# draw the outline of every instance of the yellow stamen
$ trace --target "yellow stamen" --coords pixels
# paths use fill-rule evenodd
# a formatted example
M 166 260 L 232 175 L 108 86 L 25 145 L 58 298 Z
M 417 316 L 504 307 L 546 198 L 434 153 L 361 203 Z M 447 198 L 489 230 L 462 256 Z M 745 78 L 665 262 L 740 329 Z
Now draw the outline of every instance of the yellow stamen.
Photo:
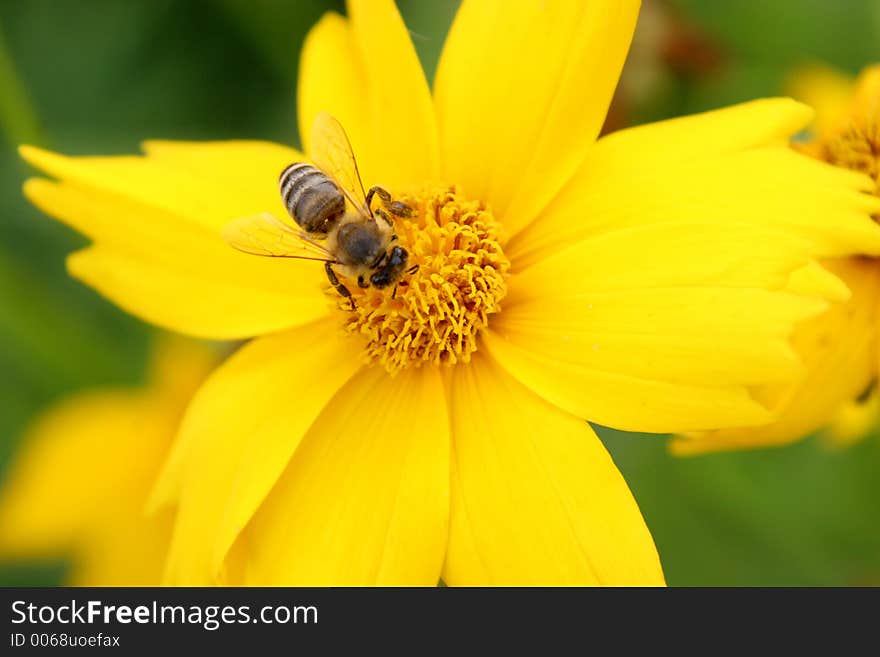
M 859 78 L 845 118 L 839 120 L 837 129 L 830 130 L 816 143 L 809 146 L 809 153 L 834 165 L 863 173 L 871 177 L 875 184 L 873 193 L 880 198 L 880 68 L 874 67 L 865 70 Z M 873 219 L 880 221 L 880 214 L 876 214 Z
M 346 331 L 362 335 L 367 338 L 366 355 L 369 361 L 379 363 L 392 373 L 409 366 L 420 366 L 425 363 L 451 365 L 468 361 L 477 347 L 478 334 L 488 325 L 490 315 L 500 310 L 500 303 L 507 291 L 506 280 L 510 264 L 499 243 L 498 225 L 490 211 L 480 202 L 463 199 L 453 187 L 401 198 L 416 212 L 411 219 L 395 219 L 395 228 L 401 244 L 409 253 L 409 265 L 418 265 L 418 271 L 401 279 L 393 299 L 393 288 L 353 290 L 357 306 L 352 312 L 347 301 L 337 298 L 340 310 L 344 311 Z
M 824 159 L 833 164 L 867 174 L 876 182 L 880 193 L 880 115 L 861 123 L 854 122 L 824 145 Z

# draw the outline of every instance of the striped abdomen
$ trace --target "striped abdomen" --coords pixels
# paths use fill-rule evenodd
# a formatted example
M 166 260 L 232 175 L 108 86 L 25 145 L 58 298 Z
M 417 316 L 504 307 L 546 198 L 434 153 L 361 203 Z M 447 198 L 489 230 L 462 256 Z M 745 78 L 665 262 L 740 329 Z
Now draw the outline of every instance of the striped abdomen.
M 290 165 L 281 173 L 279 184 L 282 200 L 288 212 L 305 232 L 325 234 L 332 229 L 345 213 L 345 200 L 343 195 L 330 178 L 314 166 L 304 163 L 295 163 Z

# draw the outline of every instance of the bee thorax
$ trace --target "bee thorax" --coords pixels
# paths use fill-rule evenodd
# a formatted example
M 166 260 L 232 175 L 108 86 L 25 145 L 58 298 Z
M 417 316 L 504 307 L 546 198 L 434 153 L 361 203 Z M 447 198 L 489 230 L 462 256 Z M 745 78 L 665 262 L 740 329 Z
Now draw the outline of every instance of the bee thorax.
M 386 250 L 386 240 L 374 224 L 353 221 L 340 226 L 335 236 L 336 242 L 335 252 L 341 264 L 353 266 L 368 266 L 376 262 Z

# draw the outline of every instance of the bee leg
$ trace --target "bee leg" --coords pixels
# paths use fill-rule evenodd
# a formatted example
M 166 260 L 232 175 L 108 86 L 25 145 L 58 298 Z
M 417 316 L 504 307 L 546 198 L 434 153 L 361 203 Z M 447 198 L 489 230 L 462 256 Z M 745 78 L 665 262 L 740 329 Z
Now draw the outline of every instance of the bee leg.
M 378 195 L 382 201 L 384 205 L 388 205 L 392 200 L 390 193 L 378 186 L 372 186 L 368 191 L 365 200 L 367 207 L 370 208 L 373 195 Z
M 413 210 L 409 206 L 402 202 L 393 200 L 391 194 L 386 190 L 378 186 L 372 186 L 368 192 L 366 198 L 367 207 L 370 208 L 373 195 L 377 195 L 386 209 L 394 215 L 403 218 L 408 218 L 413 216 Z
M 393 228 L 393 222 L 389 216 L 381 209 L 376 209 L 374 213 L 383 220 L 390 226 Z
M 396 293 L 398 288 L 398 284 L 395 284 L 395 285 L 392 292 L 391 298 L 392 300 L 396 298 Z
M 335 287 L 340 284 L 338 279 L 335 273 L 332 268 L 330 261 L 325 262 L 325 271 L 329 281 L 331 285 Z
M 409 275 L 413 275 L 414 274 L 418 271 L 420 266 L 417 264 L 411 267 L 407 270 L 407 274 Z
M 370 287 L 370 284 L 364 278 L 362 274 L 360 277 L 359 275 L 357 282 L 359 287 L 362 288 L 366 288 Z
M 413 216 L 414 212 L 412 208 L 406 204 L 400 201 L 394 201 L 388 206 L 386 206 L 389 211 L 396 216 L 403 218 L 409 218 Z
M 325 269 L 329 282 L 333 285 L 340 295 L 349 300 L 352 311 L 356 308 L 355 302 L 350 292 L 346 286 L 339 281 L 334 271 L 333 270 L 330 262 L 325 262 Z

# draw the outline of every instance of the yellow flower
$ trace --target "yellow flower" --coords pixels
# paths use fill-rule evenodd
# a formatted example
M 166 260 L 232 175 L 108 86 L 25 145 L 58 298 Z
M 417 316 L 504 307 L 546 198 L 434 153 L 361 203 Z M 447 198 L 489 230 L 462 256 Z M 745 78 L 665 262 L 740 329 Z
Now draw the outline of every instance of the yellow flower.
M 0 558 L 7 560 L 57 559 L 69 555 L 72 560 L 66 583 L 78 586 L 134 586 L 159 584 L 172 530 L 173 515 L 169 509 L 147 518 L 145 504 L 186 404 L 215 361 L 205 348 L 177 339 L 167 339 L 159 346 L 148 385 L 142 389 L 107 389 L 82 392 L 55 404 L 35 421 L 26 434 L 0 491 Z
M 805 365 L 805 377 L 794 384 L 775 389 L 769 395 L 778 399 L 779 418 L 763 427 L 744 429 L 730 429 L 676 439 L 671 444 L 672 451 L 683 455 L 730 449 L 788 444 L 827 426 L 829 430 L 822 435 L 833 445 L 843 447 L 862 437 L 877 420 L 880 402 L 868 388 L 876 381 L 880 362 L 877 331 L 880 320 L 880 264 L 876 258 L 859 256 L 824 261 L 823 265 L 841 278 L 851 290 L 850 299 L 798 328 L 792 340 Z M 867 174 L 873 182 L 868 190 L 880 198 L 880 64 L 865 69 L 855 81 L 824 67 L 809 66 L 792 77 L 791 93 L 818 108 L 812 139 L 795 147 L 818 159 L 842 168 Z M 880 221 L 880 213 L 874 212 L 874 218 Z
M 25 190 L 33 203 L 91 237 L 95 244 L 69 258 L 72 273 L 141 318 L 186 333 L 217 338 L 255 338 L 215 372 L 193 399 L 153 500 L 179 506 L 166 575 L 170 583 L 335 584 L 531 584 L 662 584 L 657 550 L 625 482 L 585 419 L 624 429 L 664 432 L 766 423 L 772 415 L 753 395 L 763 386 L 796 378 L 800 365 L 787 340 L 795 325 L 848 292 L 812 258 L 880 251 L 863 177 L 815 162 L 783 146 L 810 119 L 810 110 L 788 99 L 769 100 L 621 132 L 596 141 L 632 35 L 639 3 L 616 0 L 495 2 L 464 0 L 445 44 L 432 94 L 393 2 L 351 0 L 347 18 L 329 13 L 314 27 L 303 48 L 299 85 L 300 132 L 310 153 L 309 131 L 318 112 L 332 113 L 349 132 L 366 186 L 381 184 L 416 208 L 418 216 L 396 222 L 398 234 L 420 268 L 396 292 L 351 287 L 358 307 L 351 311 L 329 287 L 319 264 L 235 252 L 220 237 L 230 220 L 263 212 L 285 216 L 276 183 L 281 169 L 305 156 L 283 146 L 257 142 L 195 143 L 147 142 L 145 156 L 70 158 L 27 147 L 22 155 L 59 181 L 31 180 Z

